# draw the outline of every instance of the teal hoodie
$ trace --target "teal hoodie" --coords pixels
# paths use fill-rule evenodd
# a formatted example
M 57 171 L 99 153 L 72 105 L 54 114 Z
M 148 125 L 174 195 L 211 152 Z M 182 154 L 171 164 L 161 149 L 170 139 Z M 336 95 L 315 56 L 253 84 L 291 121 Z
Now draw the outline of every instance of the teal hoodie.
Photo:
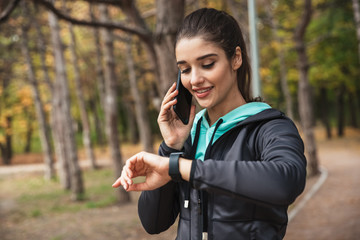
M 233 110 L 220 118 L 210 127 L 206 117 L 206 109 L 201 110 L 195 117 L 194 123 L 197 123 L 199 119 L 203 117 L 201 124 L 200 132 L 196 154 L 194 159 L 204 160 L 205 152 L 209 144 L 212 144 L 214 142 L 225 133 L 234 127 L 240 122 L 251 116 L 256 114 L 266 109 L 272 108 L 268 104 L 261 102 L 252 102 L 243 105 Z M 194 141 L 196 130 L 196 124 L 193 124 L 191 131 L 191 137 L 192 141 Z M 216 126 L 220 119 L 222 119 L 222 123 L 217 127 L 215 134 L 214 133 Z M 213 139 L 212 143 L 210 141 L 213 135 L 214 135 Z

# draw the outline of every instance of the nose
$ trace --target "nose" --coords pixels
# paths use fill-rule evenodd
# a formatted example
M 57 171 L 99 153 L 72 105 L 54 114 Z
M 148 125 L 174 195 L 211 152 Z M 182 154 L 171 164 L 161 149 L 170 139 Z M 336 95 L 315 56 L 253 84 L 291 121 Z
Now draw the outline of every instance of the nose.
M 191 73 L 190 85 L 191 84 L 193 86 L 197 86 L 201 85 L 204 81 L 204 77 L 202 76 L 201 71 L 200 71 L 197 69 L 193 69 Z

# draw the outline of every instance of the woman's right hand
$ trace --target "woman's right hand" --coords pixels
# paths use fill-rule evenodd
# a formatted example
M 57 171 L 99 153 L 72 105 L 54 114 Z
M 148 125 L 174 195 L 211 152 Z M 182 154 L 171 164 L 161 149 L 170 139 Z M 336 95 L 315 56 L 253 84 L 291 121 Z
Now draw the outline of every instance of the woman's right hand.
M 192 105 L 191 108 L 189 122 L 186 126 L 183 124 L 174 111 L 173 108 L 177 101 L 175 98 L 178 94 L 178 92 L 176 89 L 176 82 L 170 88 L 166 94 L 163 100 L 158 118 L 158 124 L 165 143 L 168 146 L 177 150 L 181 150 L 185 142 L 189 135 L 195 116 L 195 105 Z

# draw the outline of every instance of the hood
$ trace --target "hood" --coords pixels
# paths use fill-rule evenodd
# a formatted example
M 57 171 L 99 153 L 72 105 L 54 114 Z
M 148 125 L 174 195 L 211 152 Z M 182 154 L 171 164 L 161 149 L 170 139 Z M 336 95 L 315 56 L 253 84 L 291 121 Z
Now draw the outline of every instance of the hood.
M 211 144 L 214 142 L 225 133 L 237 125 L 262 120 L 269 117 L 269 115 L 265 113 L 262 117 L 259 113 L 272 108 L 268 104 L 261 102 L 252 102 L 243 105 L 233 110 L 217 120 L 212 126 L 209 126 L 206 115 L 206 108 L 198 113 L 195 118 L 194 123 L 191 130 L 191 138 L 193 142 L 195 138 L 195 135 L 199 134 L 197 148 L 195 158 L 197 159 L 204 160 L 205 152 L 209 144 Z M 197 124 L 201 124 L 199 132 L 197 134 Z M 272 117 L 278 116 L 280 112 L 274 111 L 274 116 Z

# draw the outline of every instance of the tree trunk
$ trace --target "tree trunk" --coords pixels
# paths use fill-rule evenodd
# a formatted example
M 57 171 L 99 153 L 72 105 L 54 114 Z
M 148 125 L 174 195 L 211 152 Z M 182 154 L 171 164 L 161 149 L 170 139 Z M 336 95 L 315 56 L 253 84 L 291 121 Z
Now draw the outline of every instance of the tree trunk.
M 328 106 L 329 106 L 327 95 L 327 90 L 325 87 L 321 87 L 320 90 L 320 98 L 321 104 L 320 102 L 321 115 L 321 119 L 325 127 L 326 131 L 327 139 L 331 139 L 332 135 L 331 132 L 331 128 L 329 120 Z
M 114 174 L 116 179 L 121 173 L 123 164 L 120 150 L 121 149 L 119 137 L 118 138 L 119 133 L 117 125 L 118 124 L 117 99 L 117 79 L 115 71 L 115 62 L 113 40 L 112 32 L 107 29 L 102 29 L 101 33 L 105 46 L 104 45 L 105 71 L 105 97 L 106 95 L 105 110 L 106 131 L 108 138 L 108 140 L 110 147 L 111 154 L 114 166 Z M 119 203 L 125 203 L 130 201 L 130 197 L 129 193 L 122 188 L 118 188 L 118 197 Z M 104 4 L 99 6 L 100 13 L 100 17 L 102 21 L 108 21 L 108 13 L 107 8 Z
M 360 64 L 360 10 L 359 1 L 357 0 L 352 0 L 353 10 L 354 14 L 354 18 L 356 27 L 356 30 L 358 42 L 358 48 L 359 62 Z
M 127 41 L 126 46 L 126 58 L 129 76 L 130 87 L 132 96 L 134 100 L 135 104 L 136 121 L 139 129 L 140 140 L 142 144 L 142 148 L 146 151 L 154 153 L 153 145 L 153 141 L 151 133 L 151 130 L 148 117 L 146 105 L 141 93 L 138 88 L 136 77 L 135 67 L 133 58 L 131 50 L 131 43 Z
M 158 62 L 159 73 L 160 73 L 161 92 L 162 96 L 166 93 L 171 84 L 176 81 L 178 70 L 176 63 L 174 48 L 175 46 L 175 41 L 177 30 L 182 21 L 184 16 L 185 0 L 174 0 L 170 1 L 166 0 L 157 0 L 156 3 L 157 10 L 156 11 L 156 27 L 154 35 L 154 44 Z
M 99 145 L 104 146 L 105 144 L 104 134 L 102 126 L 104 126 L 104 124 L 100 119 L 99 114 L 100 116 L 99 111 L 100 111 L 95 98 L 91 98 L 93 99 L 89 99 L 89 105 L 92 110 L 92 114 L 95 127 L 96 136 L 97 142 Z M 102 107 L 104 106 L 99 106 Z
M 128 141 L 129 140 L 132 144 L 136 144 L 139 143 L 139 135 L 137 127 L 137 123 L 136 118 L 134 113 L 135 111 L 133 105 L 134 105 L 132 101 L 124 101 L 124 103 L 123 103 L 127 113 L 126 115 L 127 121 L 127 125 L 129 137 Z
M 70 101 L 70 96 L 67 77 L 66 76 L 65 62 L 63 52 L 63 45 L 61 41 L 60 32 L 56 16 L 51 12 L 49 12 L 49 23 L 51 31 L 51 37 L 53 45 L 56 76 L 55 88 L 58 92 L 57 96 L 60 103 L 59 108 L 56 110 L 62 114 L 57 120 L 63 132 L 64 136 L 65 157 L 69 167 L 70 175 L 71 200 L 78 200 L 82 199 L 84 189 L 81 170 L 78 163 L 77 149 L 73 127 L 73 121 L 71 116 Z
M 69 169 L 69 165 L 67 160 L 65 142 L 63 128 L 61 118 L 61 101 L 58 90 L 54 89 L 52 93 L 52 98 L 51 121 L 51 125 L 53 133 L 54 143 L 57 163 L 60 181 L 63 189 L 70 190 L 71 188 L 71 182 Z
M 28 70 L 28 78 L 32 89 L 35 106 L 37 119 L 39 124 L 39 132 L 40 140 L 43 152 L 44 158 L 45 167 L 44 178 L 48 180 L 53 179 L 55 175 L 54 161 L 51 148 L 51 140 L 49 130 L 46 123 L 46 115 L 44 111 L 43 102 L 41 101 L 39 88 L 37 79 L 36 78 L 34 68 L 29 49 L 27 44 L 29 41 L 27 34 L 27 30 L 22 25 L 22 39 L 21 44 L 23 55 L 24 55 Z M 35 22 L 31 14 L 29 14 L 28 9 L 25 2 L 22 2 L 22 7 L 26 17 L 28 18 L 29 22 Z M 42 60 L 44 61 L 44 56 L 42 56 Z M 39 28 L 38 24 L 36 27 Z
M 46 47 L 45 38 L 41 30 L 41 28 L 36 18 L 32 17 L 31 21 L 33 21 L 34 26 L 36 30 L 37 36 L 37 48 L 39 52 L 40 56 L 41 66 L 43 73 L 44 80 L 48 87 L 51 92 L 54 90 L 53 87 L 53 85 L 50 79 L 49 72 L 48 68 L 46 64 Z M 35 9 L 35 13 L 38 13 L 38 7 L 35 3 L 34 5 Z M 32 16 L 31 13 L 30 16 Z
M 170 85 L 172 83 L 176 80 L 177 69 L 174 51 L 174 44 L 177 30 L 181 23 L 184 16 L 185 2 L 184 0 L 174 0 L 170 1 L 166 0 L 156 0 L 156 29 L 154 34 L 152 34 L 141 17 L 133 1 L 131 0 L 125 0 L 120 4 L 121 9 L 134 24 L 146 34 L 139 36 L 140 40 L 144 43 L 149 61 L 151 67 L 155 74 L 156 79 L 158 79 L 157 90 L 160 94 L 160 97 L 164 96 Z
M 267 10 L 268 16 L 271 22 L 272 32 L 274 38 L 277 43 L 278 43 L 279 47 L 277 50 L 277 55 L 279 60 L 280 72 L 280 80 L 282 92 L 284 96 L 286 105 L 286 114 L 292 119 L 294 119 L 293 108 L 293 103 L 290 91 L 289 90 L 287 79 L 287 70 L 285 60 L 285 55 L 283 47 L 282 48 L 283 43 L 283 39 L 281 39 L 278 33 L 278 23 L 274 17 L 272 8 L 268 5 L 270 5 L 268 2 L 267 6 Z
M 39 1 L 39 3 L 46 7 L 52 12 L 58 16 L 70 22 L 85 26 L 104 27 L 107 29 L 119 29 L 128 33 L 137 35 L 142 42 L 144 43 L 151 68 L 159 82 L 156 82 L 157 91 L 162 97 L 165 93 L 172 82 L 176 80 L 177 69 L 174 56 L 174 41 L 178 26 L 180 25 L 183 18 L 185 5 L 185 0 L 174 0 L 170 1 L 164 0 L 157 0 L 157 4 L 156 17 L 157 21 L 155 34 L 150 31 L 135 5 L 135 1 L 131 0 L 116 1 L 116 5 L 120 7 L 122 11 L 129 19 L 132 23 L 134 27 L 126 26 L 122 24 L 101 21 L 97 22 L 76 19 L 62 13 L 52 4 L 50 4 L 45 1 Z M 154 102 L 161 103 L 156 98 Z M 160 106 L 154 106 L 159 109 Z
M 102 62 L 102 55 L 100 39 L 99 34 L 99 29 L 97 28 L 93 28 L 93 33 L 95 41 L 96 57 L 96 72 L 98 84 L 98 88 L 101 105 L 104 109 L 105 105 L 105 84 L 103 67 Z M 96 20 L 95 16 L 93 12 L 93 7 L 91 3 L 89 9 L 92 22 Z
M 4 142 L 0 141 L 0 148 L 2 159 L 3 164 L 5 165 L 9 165 L 11 164 L 12 156 L 12 146 L 11 142 L 12 122 L 12 116 L 10 111 L 5 111 L 3 119 L 2 129 L 1 129 L 4 135 Z M 6 109 L 7 103 L 6 99 L 9 99 L 9 94 L 13 94 L 7 89 L 9 85 L 12 78 L 12 74 L 5 74 L 1 80 L 2 86 L 0 86 L 3 89 L 2 94 L 0 94 L 0 116 L 1 116 L 3 104 L 4 103 Z M 7 63 L 2 67 L 9 69 L 11 69 L 13 62 L 11 61 L 6 62 L 6 61 L 2 63 Z
M 33 133 L 33 127 L 32 125 L 34 120 L 33 117 L 27 108 L 24 109 L 24 113 L 26 116 L 26 122 L 27 120 L 26 126 L 25 143 L 24 150 L 23 148 L 23 153 L 29 153 L 31 150 L 31 140 Z
M 345 99 L 345 87 L 344 83 L 342 83 L 339 88 L 337 92 L 337 133 L 338 137 L 343 137 L 344 135 L 345 116 L 345 111 L 344 107 Z
M 306 51 L 306 45 L 304 39 L 306 29 L 311 19 L 312 9 L 311 0 L 305 0 L 303 15 L 302 16 L 299 24 L 295 30 L 294 37 L 295 44 L 298 55 L 299 82 L 298 85 L 298 93 L 299 111 L 301 123 L 303 130 L 305 138 L 305 149 L 307 154 L 308 166 L 308 175 L 312 176 L 319 174 L 317 151 L 315 138 L 313 130 L 314 126 L 314 120 L 312 105 L 311 87 L 309 83 L 308 74 L 308 70 L 309 66 Z
M 355 128 L 358 128 L 358 122 L 357 118 L 358 110 L 357 110 L 355 94 L 349 91 L 348 94 L 348 103 L 350 115 L 350 125 Z
M 97 28 L 93 28 L 93 33 L 95 41 L 96 57 L 96 77 L 100 103 L 100 109 L 98 109 L 96 103 L 96 101 L 91 100 L 90 103 L 91 106 L 94 111 L 94 119 L 96 132 L 97 140 L 100 145 L 105 145 L 106 141 L 104 138 L 104 133 L 101 127 L 99 126 L 104 126 L 103 120 L 102 119 L 98 117 L 98 112 L 102 110 L 101 109 L 105 109 L 105 84 L 103 66 L 102 60 L 103 58 L 101 48 L 100 38 L 99 33 L 99 29 Z M 90 2 L 89 9 L 89 13 L 92 21 L 96 20 L 95 16 L 93 12 L 93 6 Z
M 10 165 L 13 153 L 12 150 L 12 136 L 10 132 L 11 132 L 12 120 L 12 116 L 6 116 L 5 119 L 6 126 L 5 137 L 5 142 L 4 144 L 0 142 L 0 147 L 2 159 L 4 165 Z
M 70 46 L 71 55 L 72 59 L 72 65 L 74 69 L 74 74 L 75 86 L 76 94 L 80 112 L 81 120 L 82 124 L 83 142 L 88 160 L 92 169 L 96 169 L 97 167 L 92 145 L 91 143 L 90 130 L 90 126 L 88 114 L 86 110 L 86 106 L 82 90 L 81 78 L 76 50 L 77 49 L 76 42 L 75 34 L 71 23 L 68 24 L 71 39 Z

